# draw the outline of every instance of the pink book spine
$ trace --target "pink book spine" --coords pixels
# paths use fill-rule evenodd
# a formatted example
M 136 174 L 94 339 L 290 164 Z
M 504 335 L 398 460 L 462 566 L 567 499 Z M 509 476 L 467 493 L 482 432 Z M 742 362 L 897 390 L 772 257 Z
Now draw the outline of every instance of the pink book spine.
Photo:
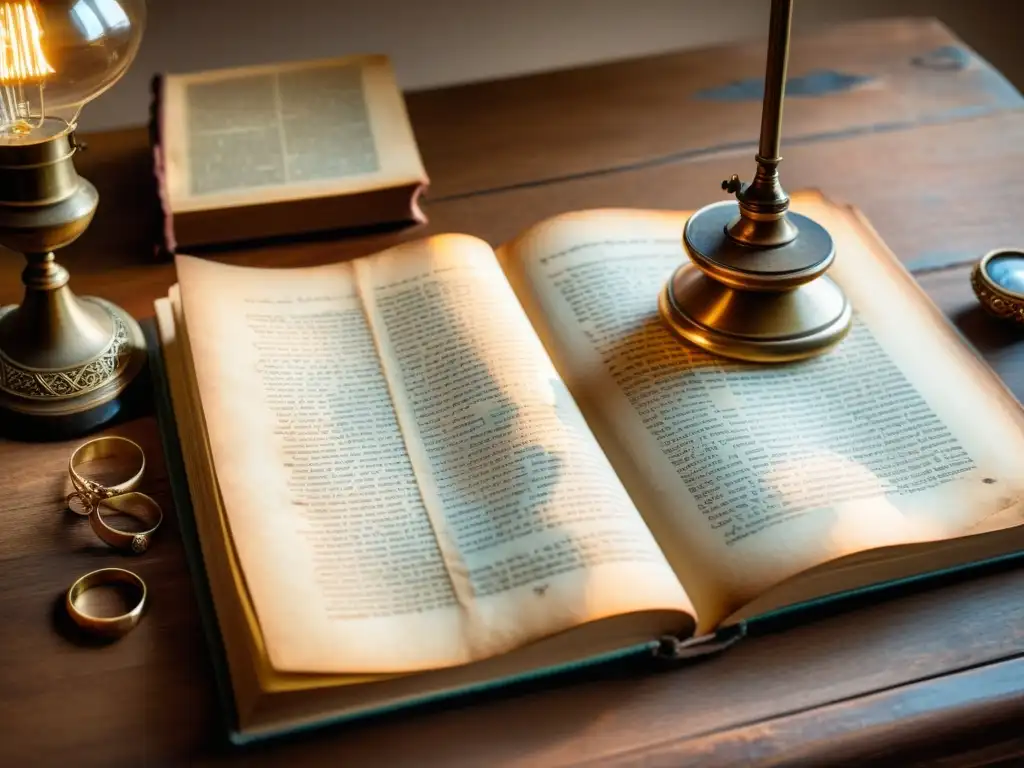
M 149 129 L 154 181 L 155 183 L 159 225 L 154 245 L 154 253 L 158 259 L 166 260 L 174 254 L 176 247 L 173 223 L 173 214 L 171 210 L 166 181 L 166 172 L 163 142 L 164 128 L 163 87 L 163 75 L 157 74 L 151 79 L 151 100 Z

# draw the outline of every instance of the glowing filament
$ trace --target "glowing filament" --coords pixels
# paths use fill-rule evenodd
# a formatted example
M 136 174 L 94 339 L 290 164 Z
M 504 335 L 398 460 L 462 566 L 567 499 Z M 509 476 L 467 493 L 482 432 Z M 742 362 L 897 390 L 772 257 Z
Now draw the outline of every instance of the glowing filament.
M 47 60 L 41 42 L 43 32 L 36 13 L 35 4 L 30 0 L 22 0 L 18 2 L 3 2 L 0 6 L 0 67 L 0 85 L 21 85 L 41 82 L 49 75 L 55 72 Z

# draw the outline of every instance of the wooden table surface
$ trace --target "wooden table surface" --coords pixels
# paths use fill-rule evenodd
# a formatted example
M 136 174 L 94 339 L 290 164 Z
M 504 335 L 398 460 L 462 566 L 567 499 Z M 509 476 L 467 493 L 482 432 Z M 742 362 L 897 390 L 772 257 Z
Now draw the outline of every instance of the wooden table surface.
M 125 559 L 97 546 L 85 522 L 63 511 L 64 471 L 74 441 L 42 444 L 0 441 L 0 765 L 413 764 L 823 764 L 887 756 L 903 766 L 940 757 L 939 765 L 984 764 L 1024 751 L 1024 571 L 1005 567 L 858 605 L 785 629 L 751 637 L 719 656 L 660 674 L 593 673 L 585 679 L 348 726 L 250 751 L 229 749 L 222 738 L 210 664 L 173 514 L 148 554 L 131 562 L 151 587 L 151 610 L 136 631 L 110 647 L 81 647 L 61 634 L 58 603 L 78 574 Z M 409 110 L 432 185 L 425 206 L 430 224 L 398 232 L 267 246 L 215 256 L 240 263 L 284 266 L 327 262 L 372 252 L 400 240 L 441 231 L 465 231 L 497 244 L 544 216 L 583 207 L 620 206 L 689 209 L 723 198 L 718 183 L 731 174 L 752 175 L 765 44 L 758 42 L 407 95 Z M 1018 395 L 1024 398 L 1024 337 L 981 313 L 967 283 L 970 264 L 990 248 L 1024 243 L 1024 100 L 998 73 L 935 21 L 917 19 L 850 24 L 794 40 L 785 117 L 783 180 L 789 191 L 812 186 L 860 207 L 918 280 Z M 78 169 L 98 186 L 102 200 L 93 228 L 58 258 L 70 269 L 76 292 L 107 297 L 143 319 L 174 279 L 173 267 L 151 253 L 156 222 L 144 129 L 90 135 Z M 151 403 L 106 431 L 140 441 L 152 463 L 141 488 L 172 508 Z M 5 251 L 0 254 L 0 303 L 19 301 L 21 257 Z

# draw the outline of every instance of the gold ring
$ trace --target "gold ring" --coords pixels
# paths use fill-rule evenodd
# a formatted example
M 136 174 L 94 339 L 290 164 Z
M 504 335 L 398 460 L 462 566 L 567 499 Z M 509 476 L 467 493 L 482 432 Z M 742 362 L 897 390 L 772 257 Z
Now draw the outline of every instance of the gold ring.
M 137 625 L 142 614 L 147 595 L 146 585 L 140 577 L 131 571 L 119 568 L 103 568 L 84 575 L 72 584 L 67 593 L 65 603 L 68 614 L 79 627 L 93 634 L 108 638 L 116 638 L 125 635 Z M 128 584 L 138 589 L 138 602 L 126 613 L 110 617 L 99 617 L 90 615 L 77 607 L 76 601 L 83 593 L 97 586 L 117 583 Z
M 138 492 L 130 492 L 111 497 L 97 500 L 90 510 L 89 518 L 92 529 L 101 540 L 112 547 L 137 554 L 142 554 L 148 549 L 153 535 L 162 522 L 163 514 L 159 504 L 149 496 Z M 120 530 L 109 525 L 103 518 L 103 508 L 133 517 L 147 526 L 146 530 L 139 532 L 131 532 Z
M 141 447 L 129 439 L 116 436 L 104 436 L 89 441 L 79 446 L 73 453 L 69 461 L 69 472 L 74 490 L 66 496 L 65 500 L 69 508 L 81 515 L 88 515 L 93 507 L 102 499 L 124 494 L 134 489 L 142 478 L 145 468 L 145 456 Z M 130 461 L 134 472 L 128 479 L 114 485 L 106 486 L 82 476 L 77 469 L 82 464 L 102 458 L 118 458 Z M 79 512 L 70 506 L 72 498 L 77 498 L 83 505 L 85 511 Z

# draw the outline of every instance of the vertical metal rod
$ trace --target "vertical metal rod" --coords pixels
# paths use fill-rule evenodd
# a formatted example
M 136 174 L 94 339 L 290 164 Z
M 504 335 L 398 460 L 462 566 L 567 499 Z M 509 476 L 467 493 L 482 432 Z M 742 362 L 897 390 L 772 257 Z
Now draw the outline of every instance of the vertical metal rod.
M 793 11 L 793 0 L 772 0 L 769 30 L 767 59 L 759 152 L 760 157 L 770 160 L 780 158 L 783 103 L 790 45 L 790 36 Z

